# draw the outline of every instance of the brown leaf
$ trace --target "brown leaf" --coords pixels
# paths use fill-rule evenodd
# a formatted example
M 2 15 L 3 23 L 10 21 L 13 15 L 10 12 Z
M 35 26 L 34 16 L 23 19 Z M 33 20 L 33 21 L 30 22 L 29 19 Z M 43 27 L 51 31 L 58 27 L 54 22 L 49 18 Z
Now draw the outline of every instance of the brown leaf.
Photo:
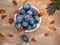
M 5 15 L 3 15 L 2 14 L 1 19 L 3 19 L 7 16 Z
M 50 22 L 50 24 L 54 24 L 55 22 L 55 20 L 54 20 Z
M 10 17 L 8 21 L 9 21 L 9 22 L 11 25 L 14 21 L 14 19 Z
M 32 42 L 36 42 L 36 39 L 34 38 L 31 39 Z
M 10 37 L 13 37 L 13 35 L 11 34 L 7 35 Z
M 19 45 L 21 44 L 16 44 Z
M 45 37 L 49 36 L 48 35 L 47 31 L 45 34 Z
M 15 5 L 17 5 L 17 4 L 16 0 L 14 0 L 11 2 Z
M 52 26 L 47 27 L 51 30 L 56 31 L 56 28 L 53 26 Z

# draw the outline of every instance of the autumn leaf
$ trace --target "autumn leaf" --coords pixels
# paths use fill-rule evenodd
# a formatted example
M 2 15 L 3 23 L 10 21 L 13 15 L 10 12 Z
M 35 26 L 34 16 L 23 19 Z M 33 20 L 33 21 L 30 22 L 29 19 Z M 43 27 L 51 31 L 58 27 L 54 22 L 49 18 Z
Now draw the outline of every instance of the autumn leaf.
M 0 40 L 3 40 L 4 39 L 4 35 L 0 34 Z
M 47 31 L 45 34 L 45 37 L 49 36 L 48 35 Z
M 42 16 L 46 15 L 48 13 L 45 11 L 41 11 L 38 15 L 39 17 Z
M 23 4 L 27 3 L 29 1 L 27 0 L 23 0 Z
M 34 38 L 31 39 L 32 42 L 36 42 L 36 39 Z
M 7 10 L 1 9 L 0 8 L 0 13 L 5 13 L 6 11 Z
M 1 15 L 1 19 L 4 19 L 6 16 L 7 15 Z
M 14 21 L 14 19 L 10 17 L 8 21 L 11 25 Z
M 20 10 L 17 10 L 13 13 L 15 14 L 19 14 L 20 12 Z
M 54 20 L 49 23 L 51 24 L 55 23 L 55 20 Z
M 56 31 L 56 28 L 53 26 L 52 26 L 47 27 L 51 30 Z
M 13 37 L 13 35 L 11 34 L 7 35 L 10 37 Z
M 14 0 L 11 2 L 15 5 L 17 5 L 17 4 L 16 0 Z
M 24 34 L 25 30 L 26 29 L 21 29 L 23 30 L 18 31 L 18 35 L 21 36 Z

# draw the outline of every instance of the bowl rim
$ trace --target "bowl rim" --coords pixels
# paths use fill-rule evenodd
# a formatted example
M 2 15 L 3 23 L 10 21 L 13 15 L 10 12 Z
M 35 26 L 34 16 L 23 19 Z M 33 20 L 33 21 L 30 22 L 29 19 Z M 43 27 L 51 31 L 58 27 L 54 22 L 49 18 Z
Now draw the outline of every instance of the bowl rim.
M 25 30 L 25 32 L 31 32 L 37 30 L 41 23 L 41 19 L 42 21 L 41 16 L 39 22 L 40 23 L 38 23 L 36 28 L 31 30 Z M 34 6 L 30 6 L 32 7 L 38 11 L 38 13 L 40 13 L 39 9 L 38 9 Z M 15 14 L 14 21 L 16 24 L 16 18 L 17 14 Z M 17 10 L 19 10 L 23 7 L 21 7 Z

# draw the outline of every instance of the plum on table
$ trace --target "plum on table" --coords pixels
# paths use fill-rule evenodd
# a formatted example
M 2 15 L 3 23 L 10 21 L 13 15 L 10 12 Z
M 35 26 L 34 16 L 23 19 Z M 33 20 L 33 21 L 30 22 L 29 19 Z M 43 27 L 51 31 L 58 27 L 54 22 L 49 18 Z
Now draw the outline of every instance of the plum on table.
M 21 37 L 24 42 L 28 42 L 29 40 L 29 39 L 26 35 L 22 35 L 22 37 Z

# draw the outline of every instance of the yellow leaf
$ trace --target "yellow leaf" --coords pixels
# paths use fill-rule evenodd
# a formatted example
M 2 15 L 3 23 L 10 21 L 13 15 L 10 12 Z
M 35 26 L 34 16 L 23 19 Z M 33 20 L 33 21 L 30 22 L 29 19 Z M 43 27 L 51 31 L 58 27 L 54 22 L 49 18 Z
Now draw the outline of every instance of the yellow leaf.
M 0 40 L 3 40 L 4 39 L 4 35 L 0 34 Z
M 26 29 L 23 29 L 19 31 L 18 34 L 20 36 L 22 36 L 24 34 L 25 30 Z
M 51 30 L 56 31 L 56 28 L 53 26 L 52 26 L 47 27 Z
M 1 9 L 0 8 L 0 13 L 5 13 L 6 11 L 7 10 Z
M 27 0 L 23 0 L 23 4 L 27 3 L 29 1 Z

